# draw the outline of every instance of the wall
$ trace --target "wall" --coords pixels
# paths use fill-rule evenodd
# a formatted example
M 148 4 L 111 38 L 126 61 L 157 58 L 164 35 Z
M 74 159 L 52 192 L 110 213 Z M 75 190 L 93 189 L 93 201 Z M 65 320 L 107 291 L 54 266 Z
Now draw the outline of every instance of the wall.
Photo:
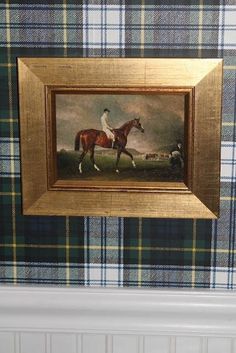
M 0 73 L 1 77 L 0 130 L 0 234 L 0 283 L 5 283 L 42 285 L 158 287 L 192 287 L 233 289 L 235 285 L 235 237 L 236 193 L 235 189 L 236 175 L 235 158 L 236 154 L 235 101 L 235 79 L 236 61 L 235 57 L 236 35 L 236 6 L 234 0 L 220 1 L 188 1 L 188 5 L 183 1 L 159 0 L 157 6 L 155 1 L 135 0 L 131 2 L 119 0 L 106 1 L 48 1 L 32 0 L 25 3 L 8 0 L 0 5 Z M 20 179 L 18 105 L 16 75 L 16 60 L 18 56 L 50 56 L 148 57 L 224 57 L 224 84 L 222 141 L 221 216 L 218 221 L 190 220 L 141 219 L 62 217 L 23 217 L 21 211 L 21 188 Z
M 111 289 L 105 288 L 46 288 L 0 287 L 0 353 L 62 353 L 66 352 L 75 353 L 219 353 L 236 353 L 236 297 L 234 292 L 209 291 L 153 290 L 113 288 Z

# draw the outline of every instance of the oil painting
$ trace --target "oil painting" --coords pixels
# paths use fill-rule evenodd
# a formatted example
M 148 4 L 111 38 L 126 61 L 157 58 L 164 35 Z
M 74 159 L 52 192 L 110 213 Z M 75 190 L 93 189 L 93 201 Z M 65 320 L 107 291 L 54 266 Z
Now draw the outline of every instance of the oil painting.
M 73 179 L 95 181 L 155 182 L 178 181 L 183 181 L 184 169 L 184 95 L 158 94 L 56 94 L 56 125 L 57 173 L 59 179 Z

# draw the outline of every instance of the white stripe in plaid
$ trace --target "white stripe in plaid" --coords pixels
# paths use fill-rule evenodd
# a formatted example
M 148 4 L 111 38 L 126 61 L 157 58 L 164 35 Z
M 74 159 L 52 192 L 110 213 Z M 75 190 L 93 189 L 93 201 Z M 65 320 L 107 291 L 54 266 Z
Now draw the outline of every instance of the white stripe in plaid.
M 219 13 L 219 41 L 218 45 L 219 49 L 235 49 L 236 47 L 236 6 L 230 5 L 226 6 L 220 6 Z
M 0 138 L 0 177 L 19 177 L 20 175 L 20 170 L 19 151 L 19 139 L 17 138 Z M 14 166 L 14 168 L 12 168 L 12 163 Z
M 113 48 L 124 49 L 124 41 L 125 37 L 124 33 L 125 8 L 124 6 L 112 5 L 105 6 L 101 5 L 100 6 L 94 5 L 84 5 L 83 8 L 84 28 L 83 37 L 83 47 L 86 51 L 87 48 L 95 49 L 98 48 L 102 50 L 104 56 L 106 54 L 105 50 L 108 46 L 108 48 Z
M 236 142 L 232 142 L 228 141 L 230 142 L 224 142 L 222 143 L 221 154 L 221 181 L 225 181 L 234 182 L 236 181 Z
M 60 263 L 36 262 L 30 263 L 18 261 L 17 264 L 17 283 L 40 284 L 57 284 L 65 285 L 67 281 L 66 277 L 67 265 L 64 263 Z M 70 285 L 84 285 L 84 264 L 76 263 L 69 264 L 70 274 Z M 13 271 L 12 262 L 7 261 L 5 262 L 0 262 L 0 277 L 2 283 L 13 283 Z
M 85 264 L 84 268 L 85 278 L 85 285 L 100 285 L 100 286 L 116 284 L 116 286 L 122 285 L 123 277 L 123 231 L 124 227 L 122 218 L 106 217 L 86 217 L 84 225 L 85 240 L 84 241 L 85 247 L 84 254 Z
M 235 286 L 236 272 L 235 268 L 215 267 L 211 272 L 211 278 L 210 283 L 211 283 L 210 287 L 212 288 L 225 289 L 235 289 Z
M 192 272 L 195 271 L 194 287 L 208 287 L 209 285 L 211 270 L 211 268 L 207 267 L 198 266 L 197 268 L 192 266 L 164 265 L 144 265 L 140 266 L 134 265 L 125 266 L 126 270 L 124 274 L 124 286 L 132 286 L 136 287 L 139 283 L 139 271 L 141 271 L 141 275 L 142 281 L 141 283 L 143 287 L 157 286 L 170 287 L 192 287 Z

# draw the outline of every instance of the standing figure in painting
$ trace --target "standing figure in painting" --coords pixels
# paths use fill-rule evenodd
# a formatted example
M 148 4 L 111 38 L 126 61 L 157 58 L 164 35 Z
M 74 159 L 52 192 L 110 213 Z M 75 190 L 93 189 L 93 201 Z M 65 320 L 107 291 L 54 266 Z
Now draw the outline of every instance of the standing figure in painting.
M 172 168 L 183 168 L 184 166 L 184 157 L 182 141 L 180 140 L 176 140 L 177 143 L 175 147 L 171 149 L 169 156 L 170 163 Z
M 109 109 L 105 108 L 104 111 L 103 115 L 101 117 L 102 130 L 106 133 L 107 137 L 112 140 L 112 149 L 114 146 L 115 140 L 115 136 L 113 132 L 112 133 L 113 129 L 109 124 L 108 119 L 110 111 Z

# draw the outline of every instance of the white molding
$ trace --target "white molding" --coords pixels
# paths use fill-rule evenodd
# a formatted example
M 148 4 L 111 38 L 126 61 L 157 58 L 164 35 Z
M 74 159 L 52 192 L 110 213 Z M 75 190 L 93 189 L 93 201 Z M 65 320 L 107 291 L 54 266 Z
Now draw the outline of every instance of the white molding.
M 49 288 L 0 286 L 0 331 L 11 331 L 74 332 L 92 332 L 110 334 L 122 333 L 131 334 L 153 334 L 176 335 L 236 337 L 236 293 L 231 291 L 161 290 L 126 289 L 64 288 Z

